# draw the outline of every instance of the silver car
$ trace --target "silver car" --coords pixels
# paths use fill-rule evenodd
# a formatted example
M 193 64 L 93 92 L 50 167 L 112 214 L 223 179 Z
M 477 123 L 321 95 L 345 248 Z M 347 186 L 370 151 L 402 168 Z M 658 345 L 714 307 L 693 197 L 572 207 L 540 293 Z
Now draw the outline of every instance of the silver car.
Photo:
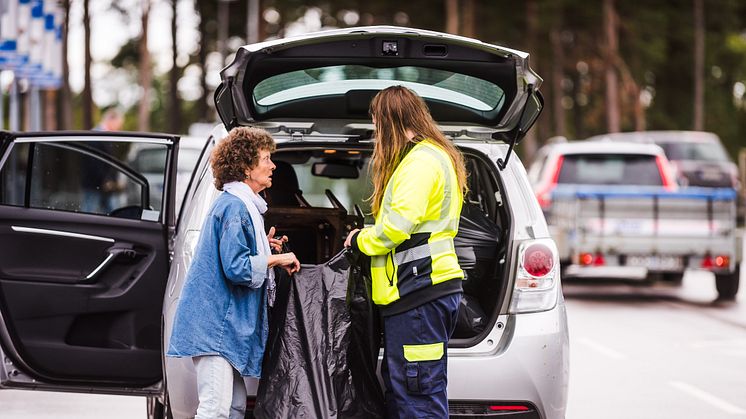
M 368 171 L 373 144 L 373 128 L 366 111 L 375 92 L 392 85 L 406 85 L 424 98 L 441 128 L 463 151 L 470 177 L 455 248 L 465 273 L 465 306 L 449 348 L 450 417 L 564 418 L 567 399 L 569 349 L 566 313 L 560 283 L 557 251 L 522 165 L 512 150 L 541 113 L 540 79 L 529 67 L 527 53 L 441 33 L 394 27 L 367 27 L 332 31 L 250 45 L 239 49 L 234 62 L 221 72 L 222 82 L 214 98 L 222 123 L 215 128 L 193 173 L 178 220 L 175 214 L 175 160 L 178 138 L 164 135 L 81 133 L 5 133 L 0 152 L 0 340 L 4 354 L 0 370 L 0 387 L 147 395 L 149 417 L 193 417 L 198 404 L 194 368 L 189 359 L 164 358 L 176 306 L 205 215 L 219 192 L 214 188 L 208 158 L 210 150 L 233 126 L 248 125 L 264 127 L 278 140 L 272 186 L 265 193 L 270 206 L 266 222 L 290 237 L 290 247 L 304 264 L 323 263 L 340 250 L 349 229 L 371 223 L 366 198 L 370 191 Z M 159 206 L 150 196 L 149 181 L 126 160 L 136 148 L 155 145 L 167 151 L 162 173 L 163 195 Z M 93 188 L 84 171 L 62 171 L 71 159 L 78 168 L 88 159 L 127 180 L 126 193 Z M 110 194 L 96 201 L 111 204 L 113 193 L 117 207 L 91 210 L 84 200 L 97 192 Z M 102 152 L 90 145 L 104 142 L 116 151 Z M 257 382 L 247 379 L 252 407 Z

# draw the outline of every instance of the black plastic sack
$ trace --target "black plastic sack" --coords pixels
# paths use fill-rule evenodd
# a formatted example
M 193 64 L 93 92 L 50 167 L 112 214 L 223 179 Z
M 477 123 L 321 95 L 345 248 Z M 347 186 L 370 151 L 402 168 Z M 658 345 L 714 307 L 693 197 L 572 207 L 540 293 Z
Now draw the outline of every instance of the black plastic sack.
M 478 206 L 471 204 L 464 204 L 460 218 L 458 232 L 454 239 L 454 243 L 459 263 L 462 269 L 467 270 L 473 269 L 477 264 L 477 259 L 486 260 L 494 259 L 496 254 L 497 240 L 500 236 L 500 230 L 499 226 L 482 212 Z
M 380 326 L 378 314 L 370 297 L 370 292 L 360 268 L 352 267 L 345 253 L 340 253 L 323 265 L 305 266 L 291 279 L 283 271 L 277 270 L 277 295 L 270 319 L 270 333 L 254 413 L 257 419 L 295 418 L 383 418 L 385 414 L 384 399 L 376 374 L 376 368 L 380 342 Z
M 461 300 L 457 317 L 456 326 L 453 334 L 453 338 L 470 338 L 476 336 L 484 330 L 488 319 L 486 314 L 476 298 L 468 294 L 464 294 Z

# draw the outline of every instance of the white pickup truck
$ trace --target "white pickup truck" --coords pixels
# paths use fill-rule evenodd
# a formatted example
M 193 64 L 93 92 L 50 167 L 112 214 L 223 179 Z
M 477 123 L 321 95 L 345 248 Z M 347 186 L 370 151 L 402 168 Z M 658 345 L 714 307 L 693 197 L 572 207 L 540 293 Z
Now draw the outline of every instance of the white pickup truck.
M 529 173 L 558 247 L 565 277 L 616 278 L 635 280 L 680 282 L 686 269 L 700 269 L 714 272 L 719 299 L 733 300 L 738 290 L 742 250 L 742 236 L 736 225 L 736 193 L 731 189 L 699 188 L 679 189 L 671 180 L 666 159 L 660 147 L 650 144 L 635 144 L 591 141 L 550 145 L 541 151 L 536 163 L 542 165 L 530 169 Z

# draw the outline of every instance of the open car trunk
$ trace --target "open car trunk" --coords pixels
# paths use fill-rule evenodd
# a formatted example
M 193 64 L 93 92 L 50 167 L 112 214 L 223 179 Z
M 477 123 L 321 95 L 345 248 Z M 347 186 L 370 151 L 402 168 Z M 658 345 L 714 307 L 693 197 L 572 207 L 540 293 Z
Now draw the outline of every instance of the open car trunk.
M 344 241 L 351 230 L 373 224 L 368 198 L 371 192 L 369 169 L 372 143 L 356 142 L 309 143 L 280 143 L 272 159 L 277 166 L 273 175 L 273 186 L 264 192 L 270 208 L 265 215 L 266 227 L 275 226 L 278 234 L 288 235 L 290 248 L 303 264 L 323 264 L 342 250 Z M 495 321 L 507 288 L 504 261 L 508 246 L 506 230 L 509 225 L 508 213 L 496 196 L 501 196 L 497 172 L 485 156 L 477 151 L 463 148 L 468 174 L 469 191 L 464 202 L 458 234 L 454 241 L 460 265 L 466 274 L 462 304 L 452 342 L 456 346 L 469 346 L 480 341 L 482 335 L 488 333 Z

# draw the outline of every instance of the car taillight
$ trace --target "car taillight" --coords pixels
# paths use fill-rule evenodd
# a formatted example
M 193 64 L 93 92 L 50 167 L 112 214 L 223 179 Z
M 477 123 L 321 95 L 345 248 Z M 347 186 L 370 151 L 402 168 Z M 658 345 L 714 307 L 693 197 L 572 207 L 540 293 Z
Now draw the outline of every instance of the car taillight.
M 720 268 L 728 267 L 729 265 L 729 256 L 725 255 L 720 255 L 715 257 L 715 267 Z
M 701 265 L 702 268 L 707 269 L 711 269 L 713 266 L 713 262 L 712 258 L 709 253 L 707 253 L 702 260 Z
M 559 175 L 561 170 L 564 158 L 563 156 L 559 156 L 553 169 L 552 175 L 549 179 L 548 184 L 535 193 L 539 204 L 542 210 L 548 210 L 551 205 L 551 194 L 553 190 L 556 186 L 558 182 Z
M 671 172 L 668 167 L 666 162 L 662 156 L 656 156 L 656 162 L 662 181 L 664 188 L 668 190 L 672 190 L 676 189 L 676 183 L 671 177 Z
M 556 305 L 558 293 L 558 254 L 556 245 L 552 239 L 538 239 L 525 241 L 520 244 L 518 252 L 518 263 L 515 283 L 510 309 L 512 313 L 523 313 L 550 310 Z
M 730 255 L 718 255 L 713 257 L 708 253 L 706 253 L 701 262 L 700 267 L 704 269 L 719 269 L 728 268 L 730 265 Z
M 578 263 L 583 266 L 605 266 L 605 258 L 604 254 L 599 251 L 595 253 L 585 252 L 578 254 Z

